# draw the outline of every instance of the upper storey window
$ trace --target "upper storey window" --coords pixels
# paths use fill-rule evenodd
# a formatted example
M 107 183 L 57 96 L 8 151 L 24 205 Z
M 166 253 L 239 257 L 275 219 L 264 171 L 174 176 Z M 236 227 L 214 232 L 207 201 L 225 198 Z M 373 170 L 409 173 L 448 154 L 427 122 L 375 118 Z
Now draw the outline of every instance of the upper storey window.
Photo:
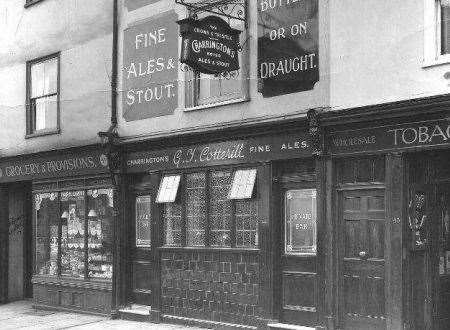
M 446 63 L 450 63 L 450 0 L 424 0 L 424 66 L 431 66 Z
M 439 17 L 440 21 L 440 36 L 441 54 L 450 54 L 450 0 L 441 0 L 439 8 L 440 9 L 440 13 Z
M 240 66 L 239 70 L 217 75 L 200 73 L 188 70 L 186 78 L 186 108 L 205 107 L 219 105 L 225 103 L 238 102 L 247 99 L 247 77 L 248 73 L 247 56 L 247 51 L 245 47 L 247 36 L 245 20 L 231 18 L 206 12 L 198 15 L 199 20 L 200 19 L 210 15 L 215 15 L 227 21 L 231 28 L 241 31 L 240 36 L 240 45 L 244 45 L 243 49 L 238 52 Z
M 29 62 L 27 66 L 27 131 L 28 135 L 35 135 L 55 133 L 59 130 L 58 115 L 59 91 L 59 55 L 53 55 L 47 57 Z

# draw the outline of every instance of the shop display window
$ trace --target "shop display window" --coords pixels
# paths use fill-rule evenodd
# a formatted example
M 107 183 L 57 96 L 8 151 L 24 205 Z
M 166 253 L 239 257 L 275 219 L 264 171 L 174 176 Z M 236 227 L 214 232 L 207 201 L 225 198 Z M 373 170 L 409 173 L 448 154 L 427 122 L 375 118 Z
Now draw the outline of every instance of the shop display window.
M 61 275 L 75 277 L 84 277 L 85 263 L 84 264 L 85 248 L 85 198 L 84 191 L 74 191 L 70 192 L 61 192 L 61 214 L 60 218 L 61 224 Z
M 113 214 L 113 196 L 112 189 L 96 189 L 94 190 L 80 190 L 44 193 L 35 193 L 36 248 L 36 275 L 58 275 L 68 277 L 85 279 L 89 278 L 112 279 L 112 262 L 113 230 L 112 226 Z
M 58 193 L 41 193 L 35 195 L 35 207 L 36 229 L 36 250 L 35 257 L 36 273 L 42 275 L 58 275 L 58 265 L 57 267 L 58 253 L 59 201 Z
M 316 209 L 316 189 L 298 189 L 294 190 L 288 190 L 285 194 L 285 254 L 315 254 L 317 250 L 316 239 L 317 224 Z
M 113 240 L 113 195 L 111 189 L 96 189 L 87 191 L 88 199 L 88 275 L 91 278 L 112 278 Z
M 258 201 L 253 194 L 256 178 L 256 169 L 234 171 L 230 170 L 216 170 L 194 173 L 188 173 L 180 178 L 180 191 L 181 197 L 178 201 L 164 204 L 163 215 L 165 231 L 165 238 L 164 242 L 165 246 L 210 247 L 217 247 L 256 248 L 258 244 Z M 237 194 L 230 195 L 234 183 Z

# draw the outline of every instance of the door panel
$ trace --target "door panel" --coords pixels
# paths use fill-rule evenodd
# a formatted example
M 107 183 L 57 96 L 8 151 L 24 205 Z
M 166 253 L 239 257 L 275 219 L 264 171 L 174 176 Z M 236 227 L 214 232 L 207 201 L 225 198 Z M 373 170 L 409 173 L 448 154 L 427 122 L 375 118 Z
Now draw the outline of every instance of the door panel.
M 341 311 L 344 329 L 385 329 L 385 262 L 384 257 L 385 235 L 385 228 L 386 224 L 385 217 L 384 189 L 370 190 L 346 191 L 341 193 L 341 226 L 342 230 L 341 275 L 342 304 Z
M 450 328 L 450 183 L 442 184 L 438 187 L 437 210 L 436 220 L 432 227 L 437 229 L 432 237 L 436 244 L 432 244 L 433 251 L 432 254 L 438 256 L 437 264 L 439 265 L 435 267 L 435 273 L 438 274 L 435 292 L 436 319 L 435 323 L 438 325 L 435 327 L 442 330 Z
M 284 207 L 283 218 L 284 216 L 283 227 L 284 236 L 283 243 L 283 250 L 281 256 L 281 279 L 282 283 L 281 298 L 281 308 L 280 312 L 282 322 L 291 324 L 315 326 L 318 321 L 318 288 L 319 278 L 317 268 L 317 248 L 316 189 L 294 189 L 285 190 L 282 195 Z
M 153 217 L 152 216 L 152 196 L 150 194 L 134 195 L 134 207 L 133 218 L 131 219 L 133 230 L 131 245 L 131 257 L 132 285 L 129 296 L 129 303 L 145 305 L 152 305 L 152 301 L 154 292 L 152 281 L 155 277 L 154 273 L 156 268 L 154 254 L 151 241 Z

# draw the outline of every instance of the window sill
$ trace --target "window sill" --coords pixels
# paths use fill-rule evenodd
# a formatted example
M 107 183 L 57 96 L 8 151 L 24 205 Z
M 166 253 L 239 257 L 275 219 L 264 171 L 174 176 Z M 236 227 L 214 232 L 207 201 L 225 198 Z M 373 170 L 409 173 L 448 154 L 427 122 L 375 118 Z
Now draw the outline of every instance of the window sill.
M 165 251 L 176 251 L 185 252 L 189 251 L 202 252 L 219 252 L 224 253 L 222 252 L 235 253 L 258 253 L 261 251 L 257 248 L 241 248 L 219 247 L 191 247 L 169 246 L 161 246 L 163 247 L 158 247 L 158 250 Z
M 193 107 L 186 107 L 183 112 L 188 112 L 193 111 L 202 110 L 223 106 L 233 104 L 248 102 L 250 99 L 246 97 L 241 97 L 243 98 L 239 98 L 220 102 L 208 104 L 201 105 Z
M 58 129 L 54 130 L 43 130 L 38 132 L 26 134 L 25 137 L 25 139 L 50 135 L 60 134 L 60 130 Z
M 49 285 L 66 287 L 81 288 L 91 289 L 98 290 L 111 290 L 112 286 L 112 281 L 104 279 L 105 280 L 91 279 L 87 280 L 79 278 L 75 278 L 62 276 L 60 277 L 52 275 L 34 275 L 32 278 L 32 283 L 39 285 Z
M 446 55 L 441 55 L 434 59 L 424 60 L 423 65 L 422 63 L 422 68 L 426 68 L 438 66 L 448 64 L 450 64 L 450 54 L 444 54 Z
M 44 0 L 32 0 L 30 1 L 26 1 L 25 6 L 24 4 L 24 8 L 26 8 L 38 3 Z

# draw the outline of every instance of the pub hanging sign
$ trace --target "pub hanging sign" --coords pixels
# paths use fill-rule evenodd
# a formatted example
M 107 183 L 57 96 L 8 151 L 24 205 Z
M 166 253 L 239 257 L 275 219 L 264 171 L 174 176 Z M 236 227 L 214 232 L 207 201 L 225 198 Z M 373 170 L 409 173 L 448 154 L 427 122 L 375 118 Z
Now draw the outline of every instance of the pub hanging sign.
M 225 72 L 235 71 L 239 69 L 239 58 L 238 54 L 239 44 L 239 36 L 241 31 L 231 28 L 229 24 L 218 16 L 209 16 L 199 20 L 191 18 L 176 21 L 180 26 L 180 33 L 182 37 L 182 45 L 180 58 L 180 62 L 188 65 L 195 71 L 207 74 L 219 74 Z

